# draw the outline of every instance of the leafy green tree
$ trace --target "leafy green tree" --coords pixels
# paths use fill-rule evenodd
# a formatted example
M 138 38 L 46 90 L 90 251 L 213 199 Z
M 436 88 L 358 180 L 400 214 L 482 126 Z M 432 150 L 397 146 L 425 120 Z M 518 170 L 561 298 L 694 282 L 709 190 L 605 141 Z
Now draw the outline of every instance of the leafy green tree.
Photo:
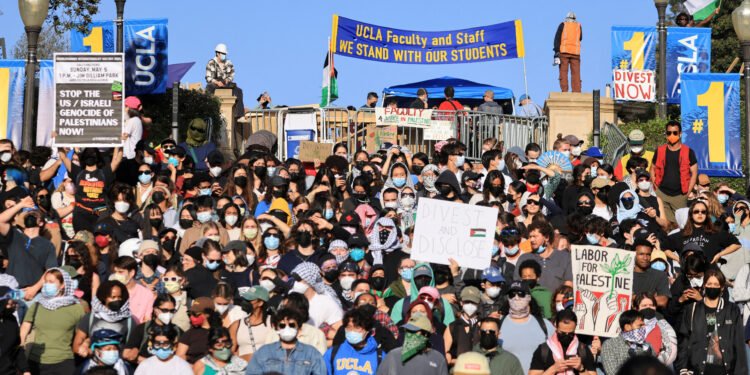
M 213 124 L 211 131 L 211 140 L 216 142 L 220 140 L 224 130 L 221 119 L 220 110 L 220 104 L 217 98 L 202 91 L 180 89 L 179 94 L 178 114 L 179 141 L 184 141 L 187 133 L 187 127 L 191 120 L 195 118 L 211 119 Z M 152 118 L 152 124 L 146 127 L 149 141 L 155 145 L 167 138 L 171 138 L 172 114 L 172 89 L 168 89 L 165 94 L 149 95 L 140 96 L 144 110 L 144 116 Z
M 88 27 L 93 20 L 93 17 L 98 13 L 101 0 L 50 0 L 50 12 L 48 20 L 52 22 L 53 27 L 57 33 L 62 33 L 66 31 L 75 29 L 85 33 L 88 29 Z
M 68 37 L 64 34 L 60 34 L 55 31 L 53 27 L 45 25 L 42 30 L 39 36 L 37 55 L 37 60 L 52 60 L 54 52 L 67 52 L 69 48 Z M 25 59 L 27 51 L 27 38 L 25 32 L 22 37 L 17 41 L 12 50 L 12 56 L 16 59 Z

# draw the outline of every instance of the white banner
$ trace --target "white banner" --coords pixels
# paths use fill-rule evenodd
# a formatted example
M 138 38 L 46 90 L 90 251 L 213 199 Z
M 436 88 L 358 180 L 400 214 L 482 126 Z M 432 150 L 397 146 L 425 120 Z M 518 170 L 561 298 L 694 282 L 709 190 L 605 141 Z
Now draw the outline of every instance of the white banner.
M 620 333 L 619 317 L 622 312 L 630 310 L 633 284 L 634 252 L 618 249 L 584 245 L 573 245 L 571 250 L 574 292 L 574 310 L 578 318 L 578 326 L 575 333 L 605 337 L 615 337 Z
M 411 258 L 417 261 L 449 265 L 449 258 L 456 260 L 461 267 L 482 270 L 490 266 L 498 209 L 425 198 L 421 198 L 418 205 L 414 235 L 414 242 L 412 246 Z
M 424 129 L 424 140 L 430 140 L 439 141 L 446 140 L 453 137 L 456 137 L 455 131 L 455 127 L 453 121 L 443 120 L 433 120 L 430 126 Z
M 655 72 L 648 70 L 639 71 L 621 70 L 613 70 L 614 82 L 614 95 L 616 100 L 638 101 L 645 102 L 656 102 L 655 83 Z
M 398 108 L 380 107 L 375 108 L 376 118 L 376 125 L 381 126 L 396 125 L 400 127 L 417 127 L 422 128 L 429 127 L 431 123 L 433 109 L 428 109 Z

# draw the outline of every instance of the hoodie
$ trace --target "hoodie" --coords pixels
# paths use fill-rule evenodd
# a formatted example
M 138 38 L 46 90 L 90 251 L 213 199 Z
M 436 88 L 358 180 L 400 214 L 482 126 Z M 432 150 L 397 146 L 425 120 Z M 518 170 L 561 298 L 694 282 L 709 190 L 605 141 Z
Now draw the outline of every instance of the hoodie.
M 372 336 L 368 336 L 364 347 L 359 352 L 346 340 L 339 346 L 334 359 L 331 358 L 334 347 L 329 348 L 324 355 L 324 359 L 327 369 L 327 374 L 332 375 L 345 375 L 368 374 L 366 375 L 376 374 L 378 366 L 387 353 L 381 350 L 381 358 L 378 362 L 378 344 Z
M 410 284 L 410 295 L 403 298 L 394 305 L 391 312 L 391 318 L 395 325 L 404 320 L 405 315 L 404 306 L 410 306 L 412 301 L 416 300 L 419 293 L 416 284 L 412 281 Z M 444 312 L 443 313 L 443 323 L 447 326 L 455 320 L 455 317 L 449 301 L 442 297 L 441 299 Z M 434 274 L 431 266 L 427 263 L 418 263 L 413 270 L 413 275 L 416 275 L 418 270 L 425 267 L 428 271 L 430 277 L 430 281 L 426 286 L 435 287 Z
M 384 191 L 389 188 L 394 188 L 399 191 L 399 195 L 403 188 L 409 187 L 416 191 L 411 175 L 411 173 L 407 165 L 399 162 L 392 165 L 391 166 L 388 172 L 388 177 L 383 186 L 379 199 L 380 199 L 381 207 L 385 207 L 382 196 Z M 392 175 L 394 170 L 396 166 L 401 166 L 406 170 L 405 185 L 398 187 L 394 184 Z
M 435 197 L 436 199 L 447 200 L 453 200 L 460 199 L 461 190 L 460 185 L 458 179 L 454 173 L 446 169 L 439 175 L 436 181 L 436 185 L 441 183 L 448 184 L 453 188 L 455 196 L 453 198 L 449 198 L 445 197 L 441 194 Z

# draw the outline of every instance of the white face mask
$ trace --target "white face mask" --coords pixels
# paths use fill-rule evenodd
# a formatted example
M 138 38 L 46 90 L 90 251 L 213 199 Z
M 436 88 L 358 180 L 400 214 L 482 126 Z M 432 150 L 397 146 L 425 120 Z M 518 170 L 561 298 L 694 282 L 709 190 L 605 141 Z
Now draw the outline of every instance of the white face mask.
M 255 256 L 253 255 L 248 255 L 250 254 L 246 255 L 246 258 L 248 262 L 248 265 L 251 266 L 253 265 L 255 258 Z
M 161 313 L 157 315 L 157 317 L 162 323 L 166 325 L 170 323 L 173 317 L 173 314 L 171 313 Z
M 388 201 L 390 202 L 385 202 L 384 205 L 385 208 L 394 208 L 394 209 L 398 207 L 398 202 L 394 201 Z
M 0 154 L 0 161 L 3 161 L 1 162 L 6 163 L 10 161 L 12 157 L 12 156 L 11 152 L 2 152 L 4 153 Z
M 571 154 L 577 157 L 578 156 L 580 156 L 582 152 L 582 150 L 580 146 L 577 146 L 571 149 Z
M 467 304 L 463 304 L 462 308 L 464 312 L 465 313 L 469 316 L 471 316 L 475 314 L 478 308 L 479 307 L 475 304 L 471 303 L 465 303 Z
M 260 281 L 260 286 L 270 292 L 275 288 L 275 284 L 270 280 L 265 279 Z
M 228 305 L 215 304 L 215 308 L 217 312 L 221 315 L 222 315 L 229 309 L 230 305 L 226 304 Z
M 279 336 L 282 341 L 287 342 L 293 342 L 295 339 L 297 335 L 297 329 L 288 326 L 278 331 Z
M 309 287 L 305 284 L 299 281 L 295 281 L 291 290 L 291 292 L 296 293 L 303 294 L 307 291 Z
M 146 158 L 145 156 L 143 160 L 145 164 L 149 164 L 149 165 L 153 164 L 154 160 L 153 157 L 147 156 Z
M 221 174 L 222 170 L 222 168 L 220 167 L 211 167 L 210 170 L 211 175 L 215 177 L 217 177 Z
M 649 191 L 651 187 L 651 182 L 649 181 L 642 181 L 638 182 L 638 188 L 643 191 Z
M 561 152 L 564 156 L 569 157 L 571 152 L 569 151 L 571 150 L 566 150 L 568 151 L 561 151 Z
M 631 152 L 636 154 L 640 154 L 643 150 L 643 147 L 641 146 L 631 146 Z
M 128 202 L 121 201 L 117 201 L 114 206 L 116 211 L 121 214 L 125 214 L 129 211 L 130 205 Z
M 237 223 L 238 219 L 238 216 L 234 215 L 228 215 L 226 216 L 225 217 L 225 221 L 228 225 L 233 226 Z
M 703 284 L 703 277 L 699 278 L 692 278 L 689 280 L 690 282 L 691 287 L 696 288 L 701 288 Z
M 559 302 L 557 303 L 556 304 L 556 309 L 558 312 L 563 310 L 564 308 L 564 307 L 563 303 Z
M 340 279 L 339 282 L 341 286 L 344 290 L 351 290 L 352 285 L 356 279 L 354 277 L 348 276 Z
M 500 287 L 493 287 L 495 286 L 488 288 L 486 291 L 487 295 L 491 298 L 495 298 L 498 296 L 499 296 L 501 290 Z

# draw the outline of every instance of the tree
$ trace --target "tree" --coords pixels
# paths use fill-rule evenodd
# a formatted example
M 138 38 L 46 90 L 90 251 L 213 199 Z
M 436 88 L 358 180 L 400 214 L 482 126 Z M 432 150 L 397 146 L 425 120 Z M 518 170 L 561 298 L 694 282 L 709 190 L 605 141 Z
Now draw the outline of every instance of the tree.
M 186 137 L 188 124 L 195 118 L 211 119 L 213 126 L 210 139 L 215 142 L 221 142 L 225 128 L 222 124 L 219 101 L 216 97 L 202 91 L 179 89 L 178 122 L 180 141 L 184 141 Z M 146 128 L 148 132 L 148 141 L 158 144 L 165 139 L 171 137 L 172 109 L 172 89 L 167 89 L 165 94 L 146 95 L 140 96 L 144 111 L 144 116 L 152 118 L 152 124 Z
M 54 52 L 67 52 L 69 48 L 68 40 L 65 34 L 58 34 L 51 25 L 45 25 L 42 30 L 39 36 L 37 55 L 37 60 L 52 60 Z M 12 56 L 16 59 L 25 59 L 27 52 L 27 38 L 25 32 L 21 39 L 17 41 L 12 50 Z
M 100 0 L 50 0 L 50 6 L 49 19 L 52 23 L 54 30 L 58 33 L 63 33 L 67 31 L 75 29 L 83 33 L 86 33 L 94 15 L 98 14 L 99 8 Z

